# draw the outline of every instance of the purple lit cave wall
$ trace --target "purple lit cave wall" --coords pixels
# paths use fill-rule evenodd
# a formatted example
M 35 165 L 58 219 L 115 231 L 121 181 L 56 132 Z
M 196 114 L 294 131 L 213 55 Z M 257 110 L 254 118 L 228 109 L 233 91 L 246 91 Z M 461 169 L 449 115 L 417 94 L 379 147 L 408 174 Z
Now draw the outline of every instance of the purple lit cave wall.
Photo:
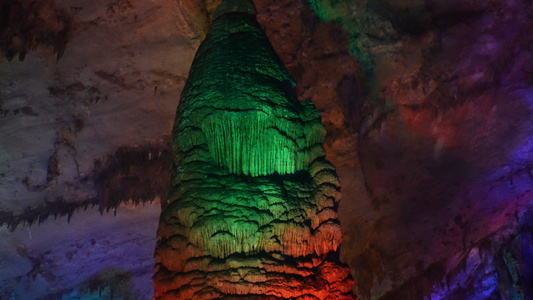
M 254 0 L 257 22 L 295 83 L 275 85 L 300 101 L 312 101 L 325 127 L 325 158 L 336 168 L 343 196 L 333 209 L 337 208 L 342 240 L 336 259 L 350 267 L 354 293 L 360 300 L 431 299 L 533 299 L 533 29 L 533 2 L 528 0 L 489 1 L 485 0 Z M 1 0 L 0 5 L 0 299 L 152 299 L 156 234 L 172 168 L 172 129 L 178 104 L 196 51 L 210 29 L 219 0 Z M 286 193 L 296 195 L 301 191 L 288 189 Z M 319 293 L 316 299 L 328 297 Z

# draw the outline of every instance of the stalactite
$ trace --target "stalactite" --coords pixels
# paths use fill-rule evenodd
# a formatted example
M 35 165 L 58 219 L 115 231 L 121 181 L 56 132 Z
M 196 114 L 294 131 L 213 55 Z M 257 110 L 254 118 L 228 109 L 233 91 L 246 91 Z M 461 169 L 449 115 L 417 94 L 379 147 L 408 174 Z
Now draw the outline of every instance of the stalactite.
M 232 295 L 245 295 L 249 299 L 354 299 L 351 289 L 352 282 L 348 267 L 339 262 L 337 251 L 342 240 L 336 209 L 340 197 L 338 180 L 333 167 L 326 161 L 322 144 L 325 132 L 313 103 L 298 103 L 294 92 L 295 84 L 277 57 L 255 20 L 253 5 L 250 1 L 226 0 L 216 10 L 212 28 L 198 50 L 179 104 L 173 133 L 174 165 L 167 198 L 163 204 L 155 255 L 156 265 L 154 279 L 156 299 L 230 299 Z

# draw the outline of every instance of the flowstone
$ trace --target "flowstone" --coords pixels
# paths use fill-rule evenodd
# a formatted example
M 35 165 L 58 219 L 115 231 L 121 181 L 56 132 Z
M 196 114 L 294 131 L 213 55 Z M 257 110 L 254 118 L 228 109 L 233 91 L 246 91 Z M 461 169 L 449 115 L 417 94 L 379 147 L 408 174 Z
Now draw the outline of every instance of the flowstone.
M 340 262 L 338 257 L 341 235 L 336 209 L 340 196 L 340 187 L 334 168 L 326 159 L 322 144 L 325 132 L 318 113 L 311 102 L 300 102 L 296 99 L 295 84 L 275 53 L 255 19 L 255 8 L 250 1 L 226 0 L 217 9 L 212 27 L 197 52 L 177 111 L 173 134 L 173 167 L 167 198 L 162 207 L 155 254 L 154 299 L 354 299 L 349 268 Z

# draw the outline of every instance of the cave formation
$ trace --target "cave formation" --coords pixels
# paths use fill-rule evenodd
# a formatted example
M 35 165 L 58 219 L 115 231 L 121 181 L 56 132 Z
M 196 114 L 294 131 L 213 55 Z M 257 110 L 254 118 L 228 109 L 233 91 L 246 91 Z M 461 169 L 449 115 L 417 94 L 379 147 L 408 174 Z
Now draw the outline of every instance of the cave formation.
M 349 268 L 338 260 L 341 233 L 336 210 L 340 196 L 340 187 L 334 168 L 326 159 L 322 144 L 325 133 L 318 112 L 311 102 L 297 102 L 295 83 L 282 64 L 256 21 L 254 4 L 246 0 L 224 0 L 215 11 L 213 24 L 197 52 L 180 100 L 173 132 L 173 163 L 168 196 L 163 204 L 155 254 L 156 265 L 154 277 L 155 299 L 234 299 L 237 295 L 249 299 L 354 299 Z
M 103 298 L 150 299 L 154 292 L 152 281 L 157 226 L 162 207 L 200 212 L 192 203 L 166 199 L 172 161 L 178 165 L 186 156 L 174 156 L 172 147 L 182 144 L 194 153 L 216 153 L 212 160 L 200 163 L 217 172 L 208 174 L 210 189 L 228 190 L 213 196 L 206 187 L 188 194 L 238 204 L 215 209 L 248 226 L 231 227 L 215 217 L 216 226 L 227 228 L 214 236 L 227 247 L 218 254 L 217 262 L 243 258 L 229 254 L 236 248 L 251 250 L 235 242 L 286 208 L 294 220 L 289 231 L 276 222 L 275 231 L 306 233 L 314 245 L 293 249 L 285 243 L 290 253 L 319 248 L 333 255 L 318 256 L 326 266 L 349 265 L 354 294 L 361 299 L 531 299 L 533 295 L 533 187 L 533 67 L 532 1 L 337 0 L 255 0 L 256 20 L 274 50 L 278 75 L 261 80 L 264 69 L 254 70 L 254 76 L 231 77 L 239 94 L 255 81 L 261 82 L 257 96 L 275 99 L 268 112 L 279 121 L 274 121 L 256 109 L 240 113 L 248 119 L 261 119 L 261 123 L 244 122 L 225 101 L 212 102 L 217 113 L 208 113 L 213 107 L 191 107 L 204 121 L 193 117 L 174 134 L 181 142 L 171 137 L 179 94 L 195 99 L 189 74 L 193 58 L 212 25 L 219 0 L 122 0 L 100 1 L 66 0 L 1 0 L 0 6 L 0 299 L 86 299 Z M 287 203 L 260 212 L 252 222 L 229 213 L 267 206 L 259 200 L 254 208 L 237 206 L 247 197 L 259 197 L 266 190 Z M 247 148 L 259 153 L 256 143 L 274 159 L 284 163 L 274 167 L 241 151 L 232 160 L 225 159 L 225 153 Z M 213 250 L 207 227 L 195 226 L 183 230 L 194 233 L 192 242 Z M 323 223 L 335 236 L 330 250 L 315 243 L 318 232 L 311 230 Z M 335 182 L 325 194 L 333 193 L 325 210 L 312 206 L 323 182 Z M 263 231 L 251 245 L 263 247 L 268 234 Z M 199 174 L 187 171 L 176 178 L 180 183 Z M 167 253 L 181 242 L 177 239 L 164 241 Z M 173 222 L 191 225 L 200 219 L 194 216 Z M 284 261 L 265 252 L 256 260 Z M 191 76 L 203 76 L 196 61 Z M 231 94 L 230 84 L 213 93 Z M 341 197 L 331 165 L 335 167 L 342 193 Z M 221 138 L 215 131 L 233 134 L 233 138 Z M 238 140 L 243 132 L 251 133 L 252 139 Z M 185 251 L 179 262 L 195 255 Z M 252 278 L 241 268 L 238 277 Z M 230 186 L 240 198 L 230 198 Z M 180 168 L 194 168 L 189 162 Z

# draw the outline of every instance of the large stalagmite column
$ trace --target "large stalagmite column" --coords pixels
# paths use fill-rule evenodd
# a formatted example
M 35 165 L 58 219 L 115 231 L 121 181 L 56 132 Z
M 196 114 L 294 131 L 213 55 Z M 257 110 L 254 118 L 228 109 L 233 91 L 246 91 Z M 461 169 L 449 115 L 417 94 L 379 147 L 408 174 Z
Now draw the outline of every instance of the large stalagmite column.
M 154 279 L 155 299 L 354 299 L 349 268 L 339 262 L 338 255 L 341 236 L 336 210 L 340 195 L 339 184 L 334 168 L 326 159 L 322 144 L 325 132 L 319 114 L 310 102 L 301 103 L 296 100 L 295 83 L 281 63 L 255 19 L 255 7 L 247 0 L 226 0 L 216 9 L 213 26 L 197 52 L 178 108 L 173 133 L 174 162 L 168 197 L 162 206 L 155 257 L 156 263 Z

